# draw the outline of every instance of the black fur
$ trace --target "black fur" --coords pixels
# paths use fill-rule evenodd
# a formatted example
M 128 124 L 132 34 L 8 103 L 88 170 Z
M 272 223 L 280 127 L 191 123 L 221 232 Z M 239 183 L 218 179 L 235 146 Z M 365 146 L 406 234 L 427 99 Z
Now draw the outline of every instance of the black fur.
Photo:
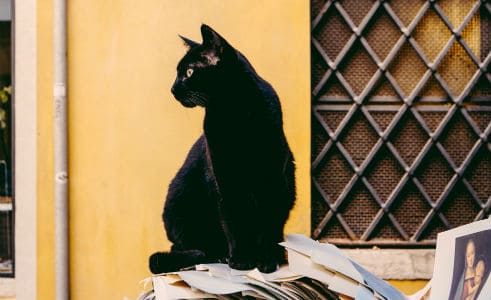
M 283 228 L 295 200 L 295 169 L 293 157 L 283 132 L 282 115 L 279 99 L 271 85 L 259 76 L 244 56 L 206 24 L 201 26 L 202 44 L 183 38 L 190 49 L 178 64 L 176 80 L 171 90 L 177 100 L 186 107 L 201 106 L 205 107 L 204 132 L 191 149 L 183 165 L 169 186 L 163 216 L 167 237 L 173 244 L 170 252 L 157 252 L 150 257 L 150 270 L 154 273 L 163 273 L 200 263 L 226 261 L 234 269 L 250 269 L 256 267 L 263 272 L 272 272 L 285 260 L 284 253 L 278 243 L 283 240 Z

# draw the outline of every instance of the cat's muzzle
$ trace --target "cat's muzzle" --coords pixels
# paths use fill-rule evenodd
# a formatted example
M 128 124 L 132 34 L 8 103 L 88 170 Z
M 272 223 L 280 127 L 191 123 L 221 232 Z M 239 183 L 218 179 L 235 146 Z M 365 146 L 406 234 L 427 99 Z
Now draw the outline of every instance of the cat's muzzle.
M 175 85 L 173 87 L 172 85 L 171 91 L 174 96 L 174 98 L 180 102 L 183 106 L 188 107 L 195 107 L 197 104 L 192 99 L 189 94 L 189 92 L 186 92 L 181 89 Z
M 174 93 L 174 97 L 184 106 L 187 107 L 191 107 L 200 106 L 204 107 L 208 104 L 208 99 L 205 94 L 199 92 L 187 91 L 182 93 L 178 93 L 178 92 Z

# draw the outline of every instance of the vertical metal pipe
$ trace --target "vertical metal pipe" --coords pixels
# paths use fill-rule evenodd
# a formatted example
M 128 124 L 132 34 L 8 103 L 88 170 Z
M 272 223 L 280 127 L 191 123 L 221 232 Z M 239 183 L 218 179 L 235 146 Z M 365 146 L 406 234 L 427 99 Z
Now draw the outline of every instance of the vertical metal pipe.
M 54 100 L 54 157 L 55 193 L 55 286 L 56 300 L 69 300 L 69 266 L 68 243 L 68 190 L 67 137 L 67 71 L 66 20 L 66 0 L 53 0 L 53 52 L 54 74 L 53 72 L 54 84 L 53 92 Z

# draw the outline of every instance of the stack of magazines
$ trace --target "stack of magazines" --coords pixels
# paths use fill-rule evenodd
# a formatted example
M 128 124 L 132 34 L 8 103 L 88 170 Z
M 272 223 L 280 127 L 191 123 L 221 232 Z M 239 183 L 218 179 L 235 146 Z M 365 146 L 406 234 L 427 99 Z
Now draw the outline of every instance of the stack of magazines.
M 405 295 L 387 282 L 374 275 L 351 259 L 334 245 L 327 243 L 320 243 L 302 235 L 294 234 L 288 235 L 282 245 L 288 253 L 288 263 L 272 274 L 262 274 L 258 270 L 240 271 L 231 269 L 225 264 L 208 264 L 198 265 L 186 270 L 152 276 L 144 281 L 151 288 L 140 296 L 140 300 L 209 299 L 264 299 L 297 300 L 314 299 L 323 300 L 344 299 L 367 300 L 423 300 L 462 299 L 485 300 L 491 299 L 491 279 L 489 275 L 491 267 L 491 218 L 470 224 L 439 234 L 435 259 L 434 276 L 423 289 L 412 295 Z

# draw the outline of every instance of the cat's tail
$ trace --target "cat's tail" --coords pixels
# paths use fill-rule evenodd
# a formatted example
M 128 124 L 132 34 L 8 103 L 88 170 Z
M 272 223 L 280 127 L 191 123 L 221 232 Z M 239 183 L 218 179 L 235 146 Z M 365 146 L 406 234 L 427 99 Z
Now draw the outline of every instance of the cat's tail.
M 157 274 L 170 272 L 177 271 L 181 269 L 199 264 L 210 262 L 208 258 L 205 253 L 199 250 L 183 250 L 181 251 L 161 252 L 157 252 L 151 255 L 149 259 L 149 266 L 150 270 L 153 274 Z

